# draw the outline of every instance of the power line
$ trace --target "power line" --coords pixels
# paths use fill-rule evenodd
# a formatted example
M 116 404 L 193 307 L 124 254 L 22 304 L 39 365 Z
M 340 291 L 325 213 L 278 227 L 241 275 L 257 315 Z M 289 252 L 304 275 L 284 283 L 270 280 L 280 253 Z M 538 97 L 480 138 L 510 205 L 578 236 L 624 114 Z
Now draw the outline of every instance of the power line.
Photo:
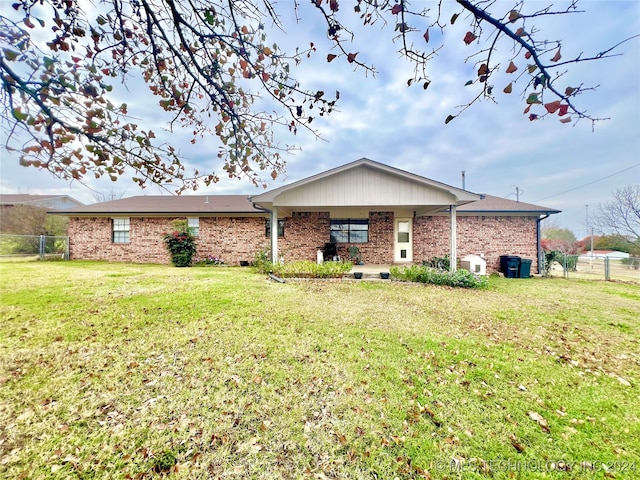
M 562 195 L 573 191 L 593 184 L 614 176 L 624 172 L 635 168 L 640 167 L 640 164 L 637 164 L 614 173 L 606 176 L 585 184 L 575 187 L 557 194 L 545 197 L 534 201 L 534 202 L 538 202 L 544 200 Z

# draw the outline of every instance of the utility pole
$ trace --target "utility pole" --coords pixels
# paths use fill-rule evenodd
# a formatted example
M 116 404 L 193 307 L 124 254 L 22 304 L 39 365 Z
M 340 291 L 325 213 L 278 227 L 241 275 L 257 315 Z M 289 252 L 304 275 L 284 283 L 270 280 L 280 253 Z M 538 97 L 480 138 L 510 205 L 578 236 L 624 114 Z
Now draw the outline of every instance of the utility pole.
M 586 209 L 586 223 L 587 233 L 589 237 L 590 235 L 590 265 L 593 270 L 593 268 L 593 233 L 592 228 L 590 231 L 589 224 L 589 214 L 588 210 L 589 204 L 585 205 Z
M 515 186 L 516 194 L 516 198 L 518 203 L 519 201 L 519 197 L 521 192 L 518 186 Z

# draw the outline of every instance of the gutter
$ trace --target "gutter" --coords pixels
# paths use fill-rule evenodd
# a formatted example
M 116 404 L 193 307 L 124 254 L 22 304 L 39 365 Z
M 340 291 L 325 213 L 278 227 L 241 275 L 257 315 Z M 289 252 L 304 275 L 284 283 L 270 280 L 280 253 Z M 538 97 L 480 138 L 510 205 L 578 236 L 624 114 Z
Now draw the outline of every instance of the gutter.
M 537 273 L 541 275 L 541 266 L 544 260 L 543 257 L 544 254 L 541 245 L 541 231 L 540 222 L 549 217 L 551 213 L 547 213 L 546 215 L 536 220 L 536 225 L 537 247 L 537 255 L 538 259 L 537 266 Z

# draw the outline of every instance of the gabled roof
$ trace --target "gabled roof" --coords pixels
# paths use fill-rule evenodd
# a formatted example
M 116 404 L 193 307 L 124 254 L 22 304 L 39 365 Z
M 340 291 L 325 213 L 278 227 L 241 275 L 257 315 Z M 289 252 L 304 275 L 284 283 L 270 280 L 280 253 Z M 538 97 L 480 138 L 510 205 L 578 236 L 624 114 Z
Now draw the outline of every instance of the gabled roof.
M 490 195 L 483 195 L 482 200 L 467 204 L 458 208 L 458 212 L 463 213 L 467 212 L 472 213 L 509 213 L 552 214 L 560 213 L 560 210 L 552 209 L 545 207 L 527 203 L 515 201 Z
M 460 205 L 479 200 L 480 196 L 470 192 L 365 158 L 358 160 L 252 197 L 252 201 L 267 208 L 283 205 L 293 207 L 296 201 L 313 196 L 317 206 L 336 205 L 341 201 L 354 205 L 370 206 L 375 205 L 448 205 L 453 203 Z M 297 205 L 307 206 L 306 202 Z M 357 203 L 360 198 L 363 203 Z M 306 192 L 312 192 L 309 196 Z
M 102 215 L 150 215 L 173 214 L 179 215 L 200 214 L 260 214 L 265 212 L 257 208 L 249 201 L 247 195 L 185 195 L 181 196 L 161 195 L 152 195 L 150 196 L 136 196 L 84 206 L 78 207 L 60 212 L 71 216 Z

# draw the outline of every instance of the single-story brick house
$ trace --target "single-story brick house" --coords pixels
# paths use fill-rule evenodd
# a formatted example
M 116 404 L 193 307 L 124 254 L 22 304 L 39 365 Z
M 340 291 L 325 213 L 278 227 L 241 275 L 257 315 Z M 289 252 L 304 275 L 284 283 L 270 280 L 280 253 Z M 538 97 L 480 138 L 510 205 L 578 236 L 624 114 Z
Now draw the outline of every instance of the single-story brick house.
M 364 158 L 351 163 L 252 197 L 239 195 L 138 196 L 79 207 L 61 212 L 69 217 L 70 258 L 153 263 L 169 263 L 170 259 L 161 236 L 170 229 L 172 220 L 186 218 L 197 237 L 198 256 L 219 256 L 228 264 L 250 261 L 261 251 L 270 251 L 272 259 L 288 261 L 304 259 L 316 261 L 319 249 L 325 249 L 326 243 L 335 246 L 338 255 L 347 259 L 349 246 L 358 246 L 363 262 L 370 264 L 419 263 L 426 259 L 449 254 L 455 259 L 470 254 L 483 256 L 487 263 L 487 272 L 498 271 L 500 255 L 516 255 L 533 260 L 532 268 L 537 269 L 540 247 L 540 221 L 558 210 L 486 195 L 476 194 Z

